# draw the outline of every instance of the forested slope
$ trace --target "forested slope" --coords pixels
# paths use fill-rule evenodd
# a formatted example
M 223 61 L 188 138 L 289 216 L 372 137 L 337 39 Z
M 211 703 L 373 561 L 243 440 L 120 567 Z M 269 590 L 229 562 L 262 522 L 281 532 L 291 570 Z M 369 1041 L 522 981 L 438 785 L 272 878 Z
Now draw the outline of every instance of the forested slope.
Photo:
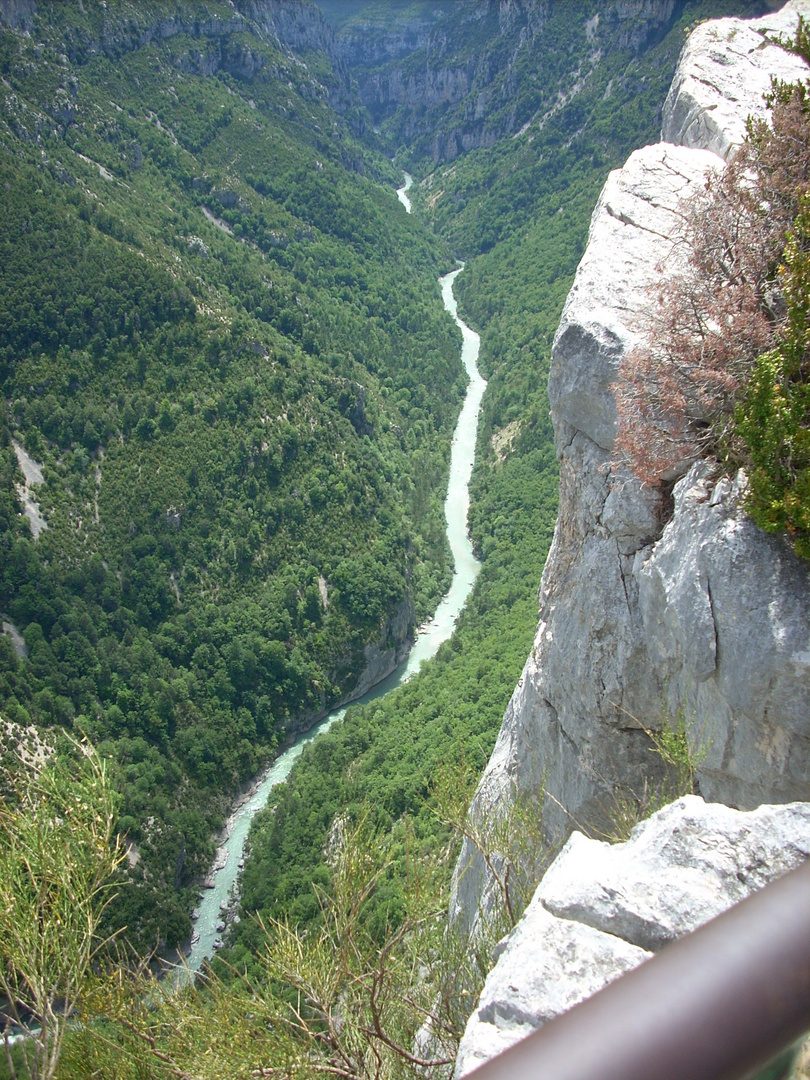
M 116 761 L 138 888 L 127 890 L 119 913 L 143 938 L 174 943 L 185 935 L 192 886 L 211 856 L 211 834 L 236 784 L 256 772 L 289 730 L 351 692 L 367 648 L 394 646 L 436 601 L 448 576 L 440 506 L 450 435 L 463 388 L 455 331 L 441 312 L 435 278 L 455 253 L 470 263 L 457 284 L 466 316 L 482 333 L 482 366 L 488 378 L 469 525 L 485 566 L 458 635 L 417 683 L 354 718 L 368 744 L 360 772 L 386 815 L 419 807 L 431 769 L 450 743 L 486 755 L 533 636 L 537 584 L 554 524 L 556 480 L 545 384 L 551 338 L 584 241 L 590 210 L 607 170 L 652 136 L 686 24 L 710 13 L 755 11 L 760 5 L 719 0 L 596 19 L 600 5 L 468 3 L 451 25 L 441 4 L 326 4 L 336 37 L 310 4 L 128 4 L 64 4 L 36 16 L 28 6 L 0 40 L 3 101 L 0 164 L 5 192 L 0 337 L 3 398 L 1 611 L 25 636 L 27 657 L 0 634 L 4 714 L 83 729 Z M 270 883 L 288 872 L 300 880 L 289 902 L 311 908 L 309 885 L 332 813 L 350 795 L 338 752 L 320 810 L 307 790 L 288 796 L 320 821 L 295 871 L 277 835 L 253 865 L 245 876 Z M 48 527 L 34 540 L 22 511 L 15 438 L 42 467 L 45 483 L 34 491 Z M 397 182 L 385 149 L 414 169 L 416 214 L 408 218 L 379 180 Z M 421 767 L 411 769 L 403 716 L 420 718 Z M 247 907 L 266 907 L 273 888 L 253 890 Z
M 0 702 L 8 719 L 65 725 L 86 733 L 116 762 L 135 886 L 124 891 L 116 915 L 146 944 L 186 937 L 192 885 L 211 859 L 213 831 L 237 784 L 255 774 L 287 733 L 352 691 L 369 649 L 401 648 L 415 623 L 431 611 L 449 575 L 441 512 L 450 436 L 464 387 L 456 331 L 442 310 L 435 277 L 451 264 L 446 253 L 372 176 L 396 176 L 373 147 L 363 147 L 328 103 L 337 79 L 324 53 L 296 55 L 231 5 L 64 4 L 0 34 L 0 180 L 4 191 L 0 249 L 0 370 L 2 397 L 0 612 L 23 633 L 28 655 L 19 657 L 8 634 L 0 634 Z M 34 539 L 20 501 L 21 481 L 12 438 L 42 465 L 44 483 L 33 491 L 48 526 Z M 301 5 L 318 29 L 317 10 Z

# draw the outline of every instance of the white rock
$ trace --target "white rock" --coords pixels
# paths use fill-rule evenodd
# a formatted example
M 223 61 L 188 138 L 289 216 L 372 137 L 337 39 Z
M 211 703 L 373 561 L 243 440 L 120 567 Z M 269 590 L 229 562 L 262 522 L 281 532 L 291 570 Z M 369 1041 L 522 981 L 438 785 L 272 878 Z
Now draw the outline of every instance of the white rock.
M 574 833 L 541 882 L 536 895 L 546 909 L 561 918 L 575 920 L 653 951 L 688 933 L 810 857 L 810 803 L 760 806 L 756 811 L 741 812 L 719 804 L 708 804 L 696 796 L 685 796 L 636 827 L 628 843 L 613 845 Z
M 508 939 L 505 949 L 487 979 L 476 1010 L 469 1021 L 459 1048 L 454 1077 L 459 1078 L 528 1035 L 549 1020 L 596 992 L 619 975 L 634 967 L 651 954 L 612 935 L 553 916 L 535 899 Z
M 588 244 L 567 300 L 555 339 L 549 381 L 549 395 L 555 419 L 583 432 L 601 448 L 611 450 L 615 434 L 616 412 L 611 386 L 616 379 L 618 364 L 627 349 L 639 341 L 638 315 L 650 302 L 645 288 L 674 265 L 673 237 L 680 221 L 677 211 L 680 201 L 702 188 L 707 170 L 720 168 L 716 155 L 661 143 L 635 151 L 622 169 L 610 173 L 592 216 Z
M 461 1042 L 454 1076 L 459 1078 L 594 993 L 667 942 L 686 934 L 810 857 L 810 804 L 764 806 L 747 814 L 688 795 L 637 826 L 627 843 L 612 845 L 574 833 L 541 882 L 526 912 L 508 938 L 484 987 Z
M 685 146 L 710 150 L 725 160 L 744 139 L 747 116 L 763 114 L 763 96 L 770 91 L 772 76 L 787 82 L 807 79 L 808 68 L 802 59 L 773 43 L 778 37 L 789 38 L 795 33 L 799 13 L 810 19 L 810 1 L 792 0 L 783 9 L 756 20 L 729 18 L 702 23 L 693 30 L 682 53 L 663 111 L 661 140 Z

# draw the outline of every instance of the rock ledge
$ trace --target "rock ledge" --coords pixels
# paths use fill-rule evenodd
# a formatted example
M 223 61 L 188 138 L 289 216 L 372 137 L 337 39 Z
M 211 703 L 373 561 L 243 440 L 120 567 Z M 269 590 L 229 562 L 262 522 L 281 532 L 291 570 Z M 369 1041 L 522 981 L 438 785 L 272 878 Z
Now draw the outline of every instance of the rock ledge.
M 690 932 L 810 857 L 810 804 L 802 803 L 762 807 L 745 813 L 689 795 L 668 806 L 636 827 L 627 843 L 612 845 L 574 833 L 546 874 L 518 925 L 508 936 L 462 1039 L 454 1075 L 458 1079 L 649 957 L 663 945 Z

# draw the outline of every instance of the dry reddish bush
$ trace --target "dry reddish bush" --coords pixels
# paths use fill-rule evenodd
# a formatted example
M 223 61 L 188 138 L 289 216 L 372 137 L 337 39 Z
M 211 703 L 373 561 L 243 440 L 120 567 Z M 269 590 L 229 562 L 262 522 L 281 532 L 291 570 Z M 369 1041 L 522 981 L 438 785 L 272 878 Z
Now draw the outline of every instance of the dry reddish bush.
M 770 97 L 771 123 L 750 121 L 747 139 L 725 171 L 708 177 L 704 191 L 685 205 L 678 243 L 684 269 L 651 288 L 651 300 L 643 329 L 646 344 L 627 353 L 614 388 L 619 418 L 616 450 L 645 482 L 656 483 L 678 477 L 696 458 L 725 448 L 726 453 L 735 404 L 749 377 L 755 358 L 776 344 L 786 313 L 777 272 L 787 235 L 798 214 L 803 195 L 810 189 L 810 105 L 806 86 L 778 86 Z

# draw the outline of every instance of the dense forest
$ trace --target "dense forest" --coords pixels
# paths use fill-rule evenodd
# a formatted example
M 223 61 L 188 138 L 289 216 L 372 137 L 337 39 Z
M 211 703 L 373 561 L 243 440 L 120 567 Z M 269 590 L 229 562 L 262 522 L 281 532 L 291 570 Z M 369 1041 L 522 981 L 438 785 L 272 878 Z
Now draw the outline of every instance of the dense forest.
M 0 171 L 4 192 L 0 342 L 3 531 L 0 612 L 23 634 L 24 650 L 0 634 L 0 692 L 5 716 L 20 723 L 57 724 L 81 730 L 115 760 L 124 801 L 120 825 L 139 856 L 115 916 L 144 943 L 174 945 L 188 935 L 193 884 L 211 860 L 213 832 L 237 785 L 254 775 L 289 733 L 350 694 L 363 668 L 366 646 L 396 649 L 435 606 L 449 575 L 441 509 L 450 438 L 463 390 L 456 329 L 442 311 L 436 277 L 452 265 L 446 248 L 400 208 L 392 189 L 344 164 L 344 157 L 371 174 L 396 175 L 377 151 L 360 146 L 321 98 L 326 92 L 313 71 L 254 34 L 195 35 L 195 27 L 115 57 L 93 46 L 93 35 L 143 32 L 161 11 L 121 5 L 118 23 L 94 5 L 84 17 L 77 5 L 36 23 L 36 39 L 4 29 L 1 54 L 6 108 L 0 133 Z M 42 467 L 35 497 L 47 526 L 34 538 L 20 504 L 21 476 L 13 440 Z M 254 71 L 249 77 L 208 70 L 215 62 L 240 70 L 248 49 Z M 233 13 L 211 5 L 212 20 Z
M 8 720 L 87 736 L 110 768 L 126 852 L 107 922 L 140 950 L 171 950 L 189 938 L 193 899 L 214 853 L 214 837 L 235 794 L 295 732 L 353 694 L 370 650 L 395 655 L 434 609 L 452 575 L 441 512 L 452 433 L 464 391 L 458 332 L 442 308 L 436 278 L 463 259 L 457 290 L 464 318 L 481 333 L 485 393 L 471 493 L 470 534 L 483 568 L 454 636 L 406 687 L 355 709 L 307 750 L 254 826 L 224 960 L 261 978 L 262 920 L 283 919 L 315 934 L 333 878 L 329 841 L 337 822 L 373 816 L 374 838 L 389 837 L 390 860 L 369 908 L 376 929 L 406 922 L 408 882 L 398 871 L 414 858 L 432 859 L 456 841 L 435 803 L 434 778 L 443 765 L 483 768 L 534 635 L 538 586 L 556 515 L 556 462 L 545 386 L 553 334 L 587 235 L 590 214 L 605 176 L 637 146 L 657 139 L 661 106 L 689 25 L 710 15 L 759 13 L 758 2 L 706 0 L 677 4 L 671 18 L 626 24 L 599 16 L 600 3 L 517 5 L 511 23 L 493 1 L 333 0 L 295 3 L 297 23 L 271 2 L 70 2 L 0 15 L 0 178 L 5 196 L 0 238 L 0 614 L 0 713 Z M 405 167 L 414 175 L 414 213 L 407 216 L 393 194 Z M 42 484 L 26 488 L 23 466 L 29 459 L 41 468 Z

